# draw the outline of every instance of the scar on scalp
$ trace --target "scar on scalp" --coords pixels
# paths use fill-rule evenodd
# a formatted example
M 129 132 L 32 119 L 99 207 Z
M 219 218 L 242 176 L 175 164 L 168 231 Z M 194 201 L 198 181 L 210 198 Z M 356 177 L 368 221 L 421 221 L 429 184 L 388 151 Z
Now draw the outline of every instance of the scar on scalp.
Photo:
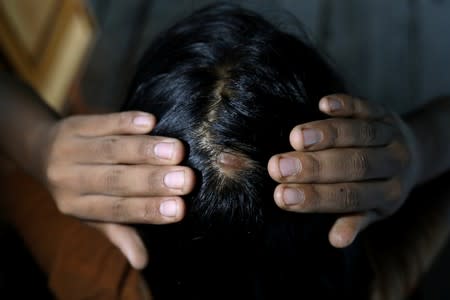
M 224 64 L 215 69 L 218 79 L 215 84 L 212 92 L 212 96 L 207 104 L 205 117 L 198 128 L 196 130 L 199 137 L 199 144 L 202 149 L 208 152 L 211 158 L 212 165 L 220 173 L 222 179 L 231 178 L 236 179 L 241 171 L 255 166 L 252 160 L 244 154 L 230 149 L 224 149 L 223 146 L 215 144 L 214 140 L 215 140 L 214 132 L 211 130 L 212 124 L 218 121 L 219 113 L 224 101 L 232 101 L 233 95 L 233 90 L 228 86 L 232 65 Z
M 252 165 L 251 160 L 243 154 L 233 152 L 221 151 L 217 156 L 217 166 L 222 174 L 228 177 L 232 177 L 236 175 L 241 171 L 251 167 Z

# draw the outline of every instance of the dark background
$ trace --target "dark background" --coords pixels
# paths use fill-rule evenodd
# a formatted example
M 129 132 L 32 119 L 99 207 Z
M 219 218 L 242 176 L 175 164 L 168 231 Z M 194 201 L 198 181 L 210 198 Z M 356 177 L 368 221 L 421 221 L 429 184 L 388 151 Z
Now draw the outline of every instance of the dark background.
M 327 54 L 335 64 L 337 69 L 347 81 L 354 93 L 387 106 L 399 112 L 406 112 L 418 107 L 432 97 L 442 94 L 450 94 L 450 1 L 445 0 L 253 0 L 251 1 L 230 1 L 258 11 L 283 28 L 298 33 L 303 29 L 317 46 Z M 204 5 L 216 2 L 209 0 L 161 0 L 157 1 L 139 0 L 118 1 L 90 0 L 89 2 L 96 17 L 101 31 L 83 80 L 84 95 L 94 105 L 106 107 L 122 102 L 123 92 L 133 71 L 133 65 L 155 35 L 176 21 Z

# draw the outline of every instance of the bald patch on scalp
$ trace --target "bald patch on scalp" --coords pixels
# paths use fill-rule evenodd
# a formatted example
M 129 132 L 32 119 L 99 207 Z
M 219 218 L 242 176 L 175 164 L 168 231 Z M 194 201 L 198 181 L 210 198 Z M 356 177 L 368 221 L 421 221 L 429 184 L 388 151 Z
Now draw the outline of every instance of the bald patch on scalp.
M 236 177 L 240 171 L 250 168 L 252 168 L 253 164 L 251 160 L 246 155 L 239 153 L 226 151 L 222 151 L 217 155 L 216 164 L 217 168 L 221 174 L 227 177 Z

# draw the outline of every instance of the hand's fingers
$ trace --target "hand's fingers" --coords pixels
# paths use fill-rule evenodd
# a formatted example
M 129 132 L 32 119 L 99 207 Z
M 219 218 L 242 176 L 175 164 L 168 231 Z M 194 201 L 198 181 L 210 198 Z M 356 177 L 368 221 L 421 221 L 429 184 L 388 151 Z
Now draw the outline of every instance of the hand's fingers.
M 80 165 L 74 166 L 70 174 L 65 174 L 64 182 L 69 187 L 75 190 L 83 190 L 85 195 L 97 195 L 120 196 L 124 197 L 133 196 L 161 196 L 184 195 L 192 191 L 195 183 L 195 176 L 193 171 L 189 167 L 175 166 L 164 166 L 122 165 L 116 165 L 112 166 L 106 165 L 85 166 Z
M 78 145 L 67 145 L 67 151 L 63 152 L 78 160 L 75 162 L 90 164 L 98 163 L 105 164 L 140 164 L 163 165 L 171 165 L 180 163 L 184 156 L 184 148 L 182 143 L 176 139 L 161 137 L 142 135 L 137 135 L 133 136 L 110 136 L 87 138 L 80 138 L 73 141 Z
M 148 113 L 133 111 L 126 112 L 122 112 L 98 115 L 73 116 L 63 121 L 63 126 L 68 129 L 81 136 L 100 136 L 109 135 L 132 134 L 140 134 L 149 132 L 156 125 L 156 120 L 154 116 Z
M 311 122 L 296 126 L 290 133 L 290 142 L 295 150 L 318 150 L 337 147 L 369 147 L 386 145 L 390 143 L 394 134 L 394 128 L 389 124 L 377 121 L 370 121 L 358 119 L 344 119 L 329 119 Z
M 329 233 L 329 241 L 331 245 L 337 248 L 343 248 L 348 246 L 352 244 L 358 233 L 360 232 L 370 224 L 374 222 L 377 218 L 377 214 L 371 211 L 363 213 L 358 213 L 345 216 L 338 219 L 333 226 Z
M 401 188 L 395 185 L 396 181 L 370 181 L 372 182 L 328 184 L 281 184 L 275 189 L 274 198 L 277 205 L 281 208 L 289 211 L 313 213 L 350 213 L 364 211 L 374 209 L 388 208 L 394 206 L 396 200 L 401 199 L 396 195 L 400 195 L 401 191 L 393 192 Z
M 319 101 L 319 109 L 323 112 L 327 114 L 332 116 L 345 117 L 351 117 L 367 119 L 381 119 L 387 116 L 387 112 L 382 106 L 374 104 L 346 94 L 332 94 L 334 95 L 329 95 L 323 98 Z
M 99 223 L 89 222 L 88 224 L 92 226 L 102 232 L 122 253 L 127 259 L 133 268 L 138 269 L 143 269 L 147 265 L 148 259 L 147 252 L 145 247 L 141 239 L 134 228 L 128 226 L 116 224 L 106 223 Z
M 325 150 L 314 152 L 291 152 L 273 156 L 269 161 L 268 166 L 269 175 L 278 182 L 283 183 L 333 183 L 359 181 L 371 179 L 379 179 L 391 177 L 398 173 L 404 166 L 404 159 L 399 159 L 393 147 L 378 147 L 376 148 L 340 148 Z
M 164 197 L 142 198 L 124 198 L 116 197 L 95 195 L 97 196 L 84 196 L 78 199 L 64 202 L 64 204 L 59 203 L 58 207 L 62 213 L 68 214 L 88 220 L 102 220 L 106 222 L 119 223 L 157 224 L 165 224 L 177 222 L 181 220 L 185 213 L 184 201 L 179 197 Z

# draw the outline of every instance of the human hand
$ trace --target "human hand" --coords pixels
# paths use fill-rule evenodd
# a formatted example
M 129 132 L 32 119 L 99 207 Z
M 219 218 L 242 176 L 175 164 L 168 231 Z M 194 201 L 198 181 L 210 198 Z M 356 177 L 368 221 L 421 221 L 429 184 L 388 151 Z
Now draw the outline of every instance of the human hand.
M 136 269 L 144 269 L 148 262 L 148 258 L 147 251 L 144 244 L 141 239 L 137 232 L 133 227 L 125 225 L 113 223 L 91 222 L 87 222 L 88 225 L 96 229 L 106 236 L 110 242 L 118 248 L 127 259 L 131 266 Z
M 184 203 L 180 196 L 187 194 L 193 189 L 195 179 L 193 171 L 187 167 L 177 166 L 183 158 L 184 150 L 182 143 L 176 139 L 144 135 L 155 126 L 156 120 L 152 115 L 140 112 L 124 112 L 105 115 L 75 116 L 60 121 L 50 128 L 44 137 L 46 146 L 43 152 L 43 177 L 60 211 L 65 214 L 91 221 L 122 223 L 144 223 L 159 224 L 176 222 L 182 219 L 185 210 Z M 143 247 L 138 237 L 124 239 L 114 235 L 118 234 L 123 237 L 123 232 L 130 232 L 131 228 L 125 230 L 123 225 L 107 226 L 108 230 L 102 230 L 114 244 L 122 250 L 127 249 L 124 253 L 134 266 L 142 267 L 146 261 L 137 250 Z
M 329 242 L 336 247 L 345 247 L 351 244 L 358 233 L 370 224 L 392 214 L 399 209 L 417 181 L 420 164 L 415 138 L 412 131 L 402 119 L 393 113 L 389 113 L 381 107 L 347 95 L 337 94 L 324 97 L 319 103 L 320 110 L 333 118 L 298 125 L 291 131 L 290 142 L 295 151 L 276 155 L 271 158 L 268 164 L 268 170 L 271 177 L 279 183 L 274 193 L 274 200 L 281 209 L 297 212 L 342 213 L 329 232 Z

